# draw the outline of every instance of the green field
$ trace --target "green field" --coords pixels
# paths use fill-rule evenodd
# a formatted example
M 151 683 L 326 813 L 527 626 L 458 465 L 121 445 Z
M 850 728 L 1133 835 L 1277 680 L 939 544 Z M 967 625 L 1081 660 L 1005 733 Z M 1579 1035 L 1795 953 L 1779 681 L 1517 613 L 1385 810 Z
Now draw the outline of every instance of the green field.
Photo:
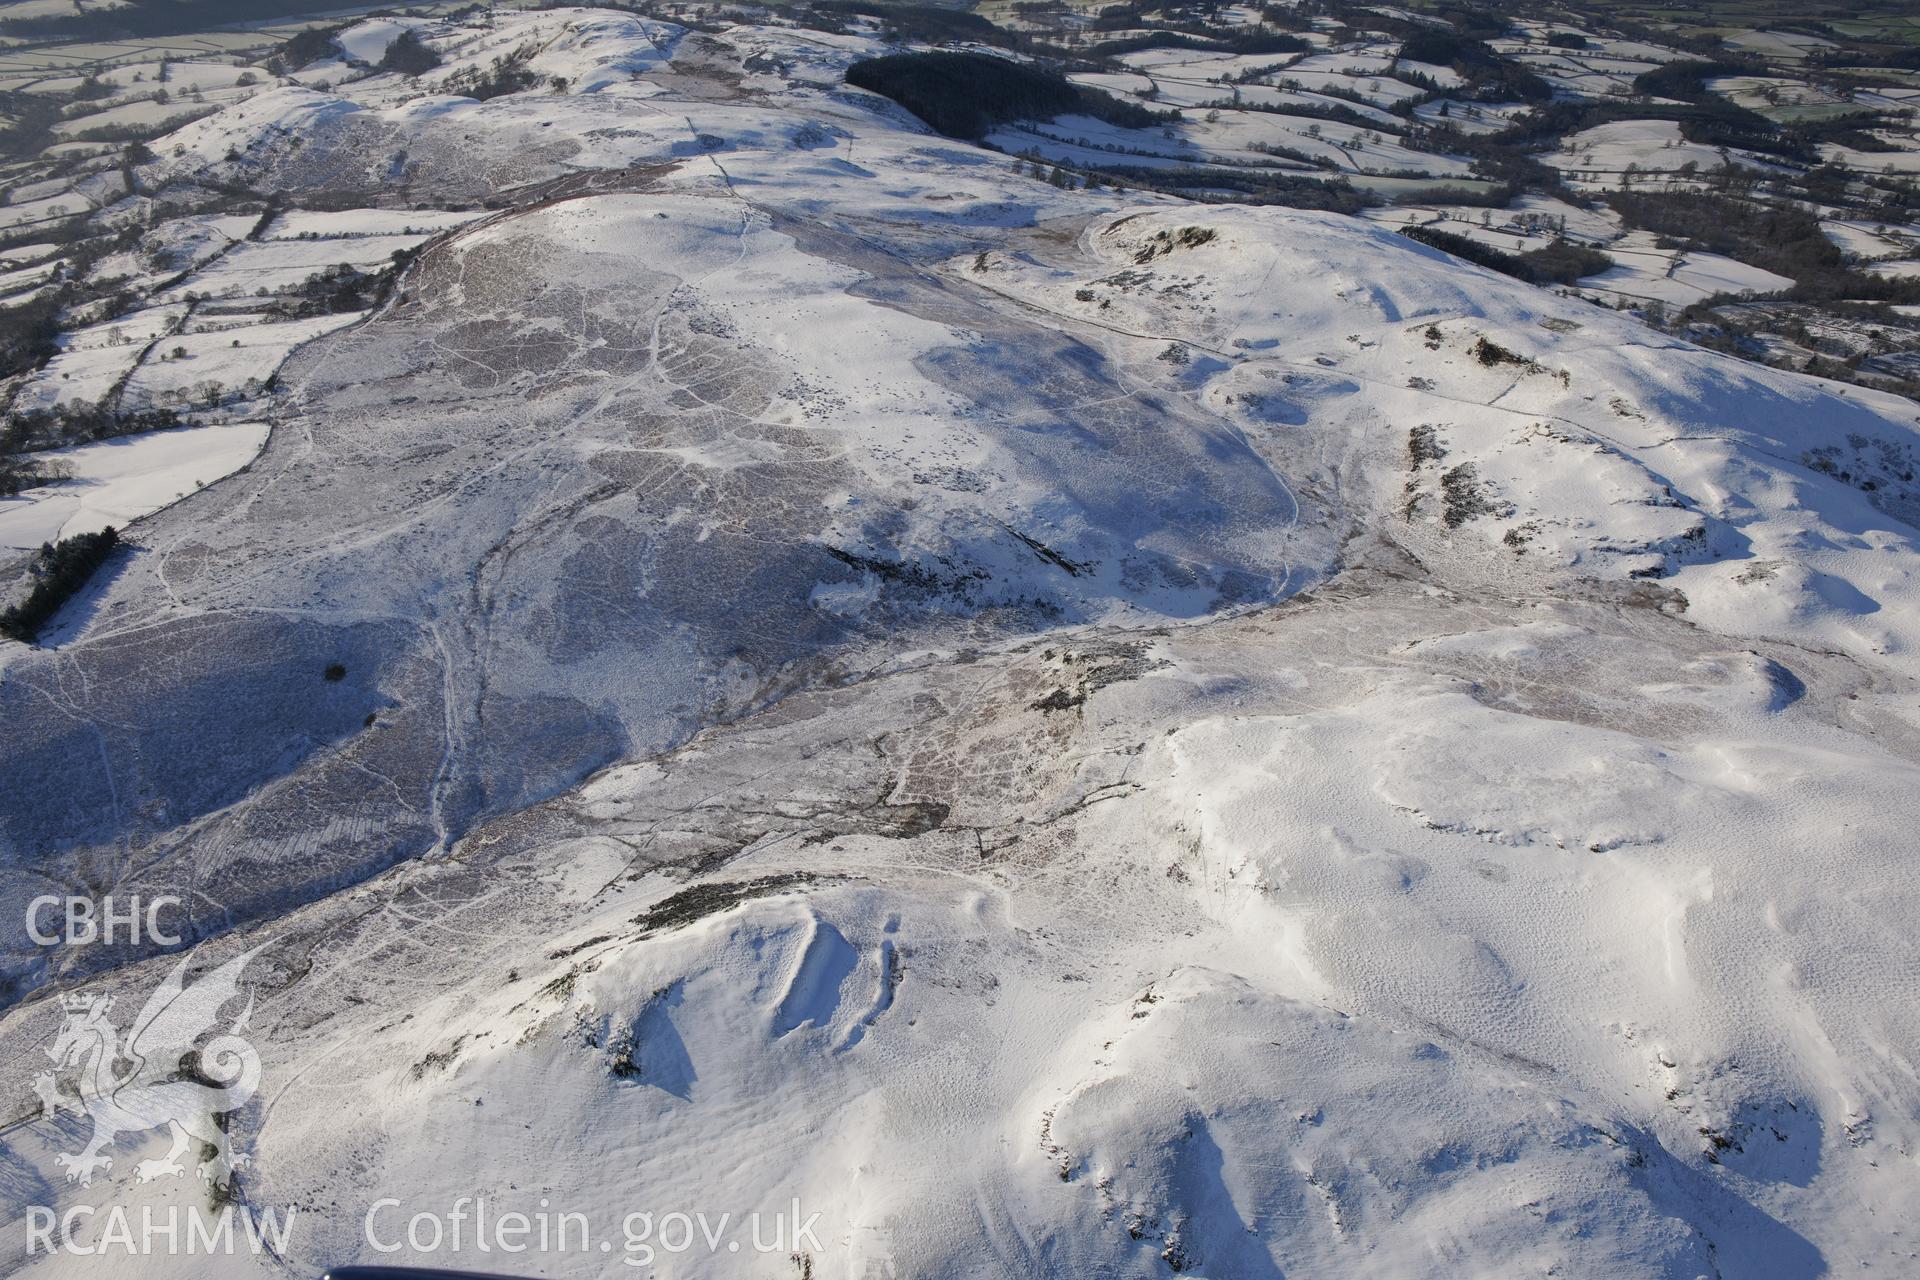
M 1791 3 L 1786 0 L 1703 0 L 1699 4 L 1684 6 L 1634 3 L 1630 0 L 1597 0 L 1568 13 L 1587 12 L 1674 30 L 1685 35 L 1727 35 L 1760 30 L 1788 28 L 1798 24 L 1819 24 L 1832 29 L 1829 37 L 1874 43 L 1920 43 L 1920 16 L 1915 16 L 1909 4 L 1848 5 Z

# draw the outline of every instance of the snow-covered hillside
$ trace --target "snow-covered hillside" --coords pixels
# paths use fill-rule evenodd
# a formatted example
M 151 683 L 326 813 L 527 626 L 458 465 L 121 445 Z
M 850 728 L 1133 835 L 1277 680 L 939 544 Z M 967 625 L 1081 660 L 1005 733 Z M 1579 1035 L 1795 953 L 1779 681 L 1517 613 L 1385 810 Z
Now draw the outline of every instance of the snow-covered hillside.
M 489 209 L 351 224 L 423 246 L 365 318 L 284 344 L 259 457 L 123 531 L 128 545 L 34 647 L 0 647 L 0 914 L 45 893 L 179 894 L 200 965 L 246 955 L 259 1092 L 231 1116 L 237 1203 L 299 1218 L 278 1254 L 141 1258 L 142 1276 L 309 1274 L 357 1260 L 576 1277 L 626 1272 L 626 1213 L 818 1214 L 811 1235 L 774 1251 L 650 1247 L 651 1275 L 1801 1277 L 1916 1267 L 1920 752 L 1920 430 L 1911 401 L 1731 361 L 1342 216 L 1053 187 L 840 81 L 877 40 L 757 26 L 702 33 L 615 14 L 566 11 L 411 25 L 444 59 L 422 77 L 309 74 L 187 125 L 157 148 L 149 183 L 211 177 L 367 202 L 491 197 Z M 193 1177 L 140 1179 L 166 1134 L 126 1132 L 87 1186 L 64 1177 L 86 1120 L 42 1114 L 34 1082 L 79 990 L 110 992 L 128 1017 L 180 959 L 19 940 L 5 953 L 6 1255 L 24 1276 L 97 1275 L 100 1256 L 28 1254 L 24 1206 L 205 1206 Z M 583 1213 L 589 1245 L 498 1255 L 377 1244 L 466 1197 L 500 1214 Z M 507 55 L 538 83 L 482 102 L 443 90 Z M 335 225 L 310 212 L 247 248 L 277 253 Z M 341 44 L 370 63 L 398 28 L 376 18 Z

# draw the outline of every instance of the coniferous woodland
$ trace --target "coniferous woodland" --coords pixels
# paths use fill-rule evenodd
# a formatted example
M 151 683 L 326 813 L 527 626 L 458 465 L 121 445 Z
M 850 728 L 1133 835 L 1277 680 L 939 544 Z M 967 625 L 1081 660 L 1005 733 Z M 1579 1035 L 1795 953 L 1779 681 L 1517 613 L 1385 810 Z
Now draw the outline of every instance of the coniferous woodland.
M 110 526 L 98 532 L 79 535 L 41 546 L 30 569 L 34 583 L 25 600 L 0 612 L 0 635 L 31 644 L 61 606 L 81 589 L 118 546 L 118 532 Z

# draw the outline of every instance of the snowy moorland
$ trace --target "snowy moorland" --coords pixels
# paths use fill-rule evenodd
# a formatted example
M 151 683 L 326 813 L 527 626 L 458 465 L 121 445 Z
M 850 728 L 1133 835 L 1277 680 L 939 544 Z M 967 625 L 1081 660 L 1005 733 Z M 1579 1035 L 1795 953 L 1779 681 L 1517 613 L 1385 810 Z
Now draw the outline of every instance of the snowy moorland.
M 6 938 L 0 1265 L 20 1276 L 281 1276 L 370 1261 L 557 1276 L 1811 1277 L 1913 1272 L 1920 1205 L 1920 864 L 1920 419 L 1912 400 L 1739 361 L 1341 215 L 1056 185 L 843 82 L 878 39 L 761 25 L 702 32 L 624 14 L 565 10 L 410 25 L 443 59 L 421 75 L 362 74 L 407 24 L 375 18 L 343 35 L 339 60 L 195 118 L 156 144 L 141 181 L 243 184 L 329 198 L 250 230 L 188 227 L 122 335 L 70 339 L 60 368 L 168 404 L 204 375 L 254 386 L 245 422 L 81 447 L 57 508 L 0 510 L 0 542 L 143 515 L 37 645 L 0 645 L 0 916 L 43 894 L 177 895 L 195 975 L 241 959 L 258 1088 L 226 1118 L 232 1178 L 166 1173 L 167 1132 L 124 1130 L 102 1165 L 80 1160 L 90 1121 L 36 1084 L 82 992 L 108 992 L 121 1027 L 184 958 Z M 107 1213 L 217 1204 L 297 1218 L 280 1245 L 218 1257 L 113 1255 Z M 584 1214 L 591 1243 L 510 1255 L 404 1244 L 406 1218 L 467 1202 L 496 1214 Z M 779 1249 L 634 1250 L 625 1214 L 771 1214 L 797 1204 L 814 1226 Z M 268 306 L 320 264 L 393 261 L 393 287 L 354 310 L 290 319 Z M 446 90 L 509 53 L 538 83 L 482 101 Z M 82 1207 L 65 1249 L 32 1251 L 27 1207 Z M 396 182 L 441 206 L 397 208 Z

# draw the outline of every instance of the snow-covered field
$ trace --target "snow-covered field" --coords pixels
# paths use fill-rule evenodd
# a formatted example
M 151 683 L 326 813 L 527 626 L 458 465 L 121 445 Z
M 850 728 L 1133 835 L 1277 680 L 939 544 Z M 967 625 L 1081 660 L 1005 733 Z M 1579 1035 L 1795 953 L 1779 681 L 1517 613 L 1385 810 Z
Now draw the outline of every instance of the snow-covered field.
M 416 248 L 428 238 L 425 234 L 393 234 L 307 241 L 282 239 L 265 240 L 236 245 L 220 258 L 159 297 L 168 302 L 190 294 L 213 298 L 285 292 L 310 277 L 338 264 L 360 268 L 384 266 L 396 252 Z
M 193 1146 L 169 1175 L 166 1132 L 129 1129 L 89 1164 L 87 1118 L 55 1040 L 126 1028 L 182 957 L 8 941 L 0 1084 L 8 1101 L 0 1244 L 18 1276 L 279 1276 L 368 1261 L 559 1276 L 1322 1277 L 1423 1275 L 1802 1278 L 1912 1272 L 1920 1201 L 1920 865 L 1920 427 L 1911 401 L 1715 356 L 1602 308 L 1471 267 L 1365 219 L 1052 186 L 838 81 L 875 39 L 744 26 L 703 33 L 601 10 L 421 25 L 446 71 L 264 90 L 163 140 L 144 182 L 204 176 L 367 207 L 180 234 L 173 311 L 124 317 L 154 349 L 126 385 L 155 394 L 278 370 L 251 421 L 75 449 L 72 481 L 0 507 L 9 546 L 150 513 L 38 647 L 0 646 L 0 916 L 45 893 L 177 894 L 199 981 L 244 980 L 217 1023 L 247 1042 L 223 1140 L 242 1158 L 225 1196 L 295 1225 L 273 1248 L 215 1257 L 115 1254 L 111 1214 L 206 1209 Z M 420 248 L 375 312 L 282 323 L 248 300 L 335 262 L 372 262 Z M 542 83 L 483 103 L 439 94 L 441 76 L 524 47 Z M 1690 254 L 1618 287 L 1766 288 L 1737 265 Z M 488 1217 L 577 1214 L 571 1232 L 480 1253 L 476 1201 Z M 1607 220 L 1544 197 L 1510 214 L 1598 243 Z M 57 357 L 77 379 L 141 346 L 92 333 Z M 1654 135 L 1596 130 L 1570 168 L 1608 168 Z M 70 1212 L 71 1247 L 30 1252 L 31 1207 Z M 1336 76 L 1367 54 L 1333 50 L 1280 74 Z M 378 17 L 343 42 L 365 60 L 391 33 Z M 676 1248 L 675 1213 L 729 1222 Z M 1191 60 L 1133 58 L 1156 77 Z
M 268 436 L 265 423 L 235 423 L 152 432 L 62 449 L 48 455 L 65 478 L 0 501 L 0 546 L 23 549 L 143 518 L 246 465 L 259 451 Z
M 297 346 L 358 320 L 362 313 L 349 312 L 288 321 L 267 320 L 257 323 L 209 324 L 202 330 L 160 340 L 157 352 L 130 375 L 125 386 L 125 396 L 131 403 L 164 405 L 197 395 L 204 397 L 208 389 L 257 391 Z M 261 320 L 253 316 L 240 316 L 235 321 Z
M 1719 255 L 1698 251 L 1682 251 L 1659 247 L 1657 236 L 1641 230 L 1623 234 L 1606 247 L 1616 266 L 1580 281 L 1581 291 L 1603 297 L 1656 302 L 1680 308 L 1716 295 L 1769 293 L 1791 288 L 1793 280 Z
M 1574 186 L 1601 189 L 1630 186 L 1637 175 L 1650 182 L 1669 175 L 1713 172 L 1726 165 L 1763 171 L 1778 167 L 1761 157 L 1735 149 L 1722 149 L 1685 140 L 1677 123 L 1658 120 L 1635 120 L 1604 124 L 1566 137 L 1560 151 L 1542 156 L 1543 162 L 1565 173 Z

